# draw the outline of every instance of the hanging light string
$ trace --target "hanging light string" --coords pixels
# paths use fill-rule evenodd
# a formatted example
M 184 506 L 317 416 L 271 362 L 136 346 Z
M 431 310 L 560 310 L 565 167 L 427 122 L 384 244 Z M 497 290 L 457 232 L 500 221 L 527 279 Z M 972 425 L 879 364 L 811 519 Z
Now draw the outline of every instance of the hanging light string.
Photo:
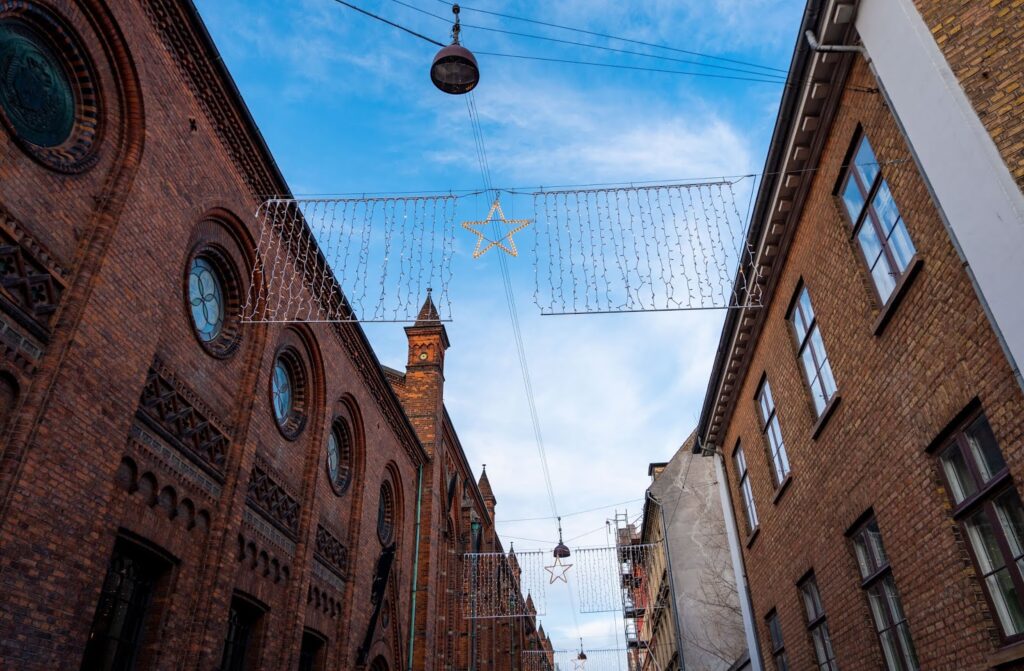
M 820 166 L 793 170 L 750 172 L 741 174 L 649 180 L 642 180 L 594 183 L 542 185 L 492 186 L 488 189 L 473 188 L 469 189 L 443 189 L 408 191 L 350 192 L 319 192 L 297 193 L 286 196 L 279 194 L 264 194 L 260 196 L 266 200 L 323 197 L 359 197 L 364 198 L 385 196 L 451 194 L 459 200 L 493 192 L 510 195 L 533 195 L 538 192 L 549 192 L 555 190 L 571 190 L 601 188 L 631 188 L 656 185 L 670 186 L 707 183 L 711 182 L 735 184 L 747 178 L 759 178 L 783 175 L 795 175 L 819 172 Z M 909 156 L 866 164 L 884 167 L 905 163 L 911 160 Z

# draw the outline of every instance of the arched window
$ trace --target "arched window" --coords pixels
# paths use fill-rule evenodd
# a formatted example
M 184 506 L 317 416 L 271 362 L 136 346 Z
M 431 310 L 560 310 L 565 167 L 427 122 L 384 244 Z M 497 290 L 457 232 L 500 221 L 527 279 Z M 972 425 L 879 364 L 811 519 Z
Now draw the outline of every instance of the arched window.
M 13 414 L 18 401 L 19 393 L 19 387 L 14 377 L 6 373 L 0 373 L 0 434 L 6 428 Z

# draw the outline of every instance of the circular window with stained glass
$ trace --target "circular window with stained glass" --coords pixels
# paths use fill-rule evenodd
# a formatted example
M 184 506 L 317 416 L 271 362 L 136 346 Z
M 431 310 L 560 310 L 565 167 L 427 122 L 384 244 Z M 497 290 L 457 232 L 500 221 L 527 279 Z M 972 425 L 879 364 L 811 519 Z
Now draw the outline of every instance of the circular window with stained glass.
M 77 38 L 66 29 L 63 22 L 32 2 L 0 2 L 0 117 L 19 146 L 47 167 L 64 172 L 77 172 L 95 164 L 96 156 L 93 150 L 100 132 L 100 100 L 93 70 Z
M 224 254 L 215 248 L 206 248 L 193 256 L 188 266 L 186 281 L 186 302 L 193 331 L 201 344 L 212 355 L 223 358 L 233 353 L 237 348 L 240 332 L 237 315 L 238 301 L 238 282 L 231 263 Z
M 189 301 L 194 326 L 200 339 L 207 343 L 214 341 L 222 332 L 224 323 L 225 310 L 223 286 L 215 267 L 207 258 L 198 257 L 193 260 L 189 275 Z
M 305 420 L 305 375 L 299 356 L 290 348 L 286 348 L 279 353 L 275 360 L 271 373 L 271 399 L 272 411 L 277 424 L 283 435 L 289 439 L 295 439 L 302 430 Z
M 351 479 L 352 443 L 351 433 L 345 421 L 339 418 L 333 424 L 327 440 L 327 458 L 326 465 L 330 484 L 335 493 L 340 496 L 347 490 Z

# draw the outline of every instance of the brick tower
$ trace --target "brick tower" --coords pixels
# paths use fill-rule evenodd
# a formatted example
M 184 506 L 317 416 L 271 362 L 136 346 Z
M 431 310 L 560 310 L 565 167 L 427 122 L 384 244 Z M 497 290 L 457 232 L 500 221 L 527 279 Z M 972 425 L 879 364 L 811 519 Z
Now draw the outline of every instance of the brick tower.
M 445 492 L 443 431 L 444 413 L 443 393 L 444 379 L 444 355 L 450 344 L 429 290 L 414 325 L 405 328 L 408 341 L 408 355 L 404 384 L 397 389 L 406 412 L 430 458 L 423 471 L 418 585 L 437 585 L 443 562 L 442 533 L 445 524 L 444 507 Z M 417 595 L 418 605 L 415 617 L 415 648 L 414 669 L 433 669 L 440 632 L 436 631 L 440 602 L 440 594 L 424 589 Z

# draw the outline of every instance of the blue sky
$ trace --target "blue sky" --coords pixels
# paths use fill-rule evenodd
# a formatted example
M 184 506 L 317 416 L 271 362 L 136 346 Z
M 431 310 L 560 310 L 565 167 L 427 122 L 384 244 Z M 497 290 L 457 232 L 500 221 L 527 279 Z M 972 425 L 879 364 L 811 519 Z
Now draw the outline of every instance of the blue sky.
M 408 192 L 479 188 L 481 183 L 464 99 L 439 93 L 430 82 L 427 69 L 437 48 L 328 0 L 195 0 L 206 23 L 294 193 Z M 480 56 L 481 82 L 475 93 L 495 185 L 514 186 L 627 182 L 755 173 L 761 171 L 782 88 L 774 85 Z M 533 302 L 532 260 L 523 254 L 510 265 L 559 511 L 564 514 L 643 497 L 648 462 L 668 460 L 697 422 L 723 314 L 710 312 L 542 317 Z M 447 326 L 452 344 L 447 360 L 446 401 L 472 465 L 486 464 L 497 497 L 499 532 L 519 549 L 550 549 L 558 535 L 553 521 L 501 522 L 547 515 L 549 511 L 496 258 L 471 259 L 473 237 L 459 230 L 451 291 L 454 321 Z M 782 68 L 787 68 L 804 3 L 800 0 L 570 0 L 550 4 L 518 0 L 472 0 L 470 6 Z M 686 70 L 692 66 L 508 36 L 465 27 L 462 41 L 469 49 Z M 578 632 L 592 649 L 621 645 L 621 622 L 610 615 L 571 617 L 563 596 L 552 594 L 544 624 L 558 647 L 576 647 Z M 448 26 L 390 0 L 351 0 L 356 4 L 447 43 Z M 481 14 L 464 8 L 463 22 L 641 51 L 648 49 Z M 604 521 L 615 512 L 610 508 L 564 518 L 565 535 L 572 547 L 606 544 Z M 383 364 L 403 367 L 406 343 L 400 324 L 365 326 Z M 460 218 L 483 219 L 490 205 L 483 196 L 460 203 Z M 410 4 L 444 16 L 451 12 L 440 0 L 405 0 Z M 528 216 L 515 202 L 505 205 L 508 216 Z M 641 502 L 618 506 L 638 515 Z

